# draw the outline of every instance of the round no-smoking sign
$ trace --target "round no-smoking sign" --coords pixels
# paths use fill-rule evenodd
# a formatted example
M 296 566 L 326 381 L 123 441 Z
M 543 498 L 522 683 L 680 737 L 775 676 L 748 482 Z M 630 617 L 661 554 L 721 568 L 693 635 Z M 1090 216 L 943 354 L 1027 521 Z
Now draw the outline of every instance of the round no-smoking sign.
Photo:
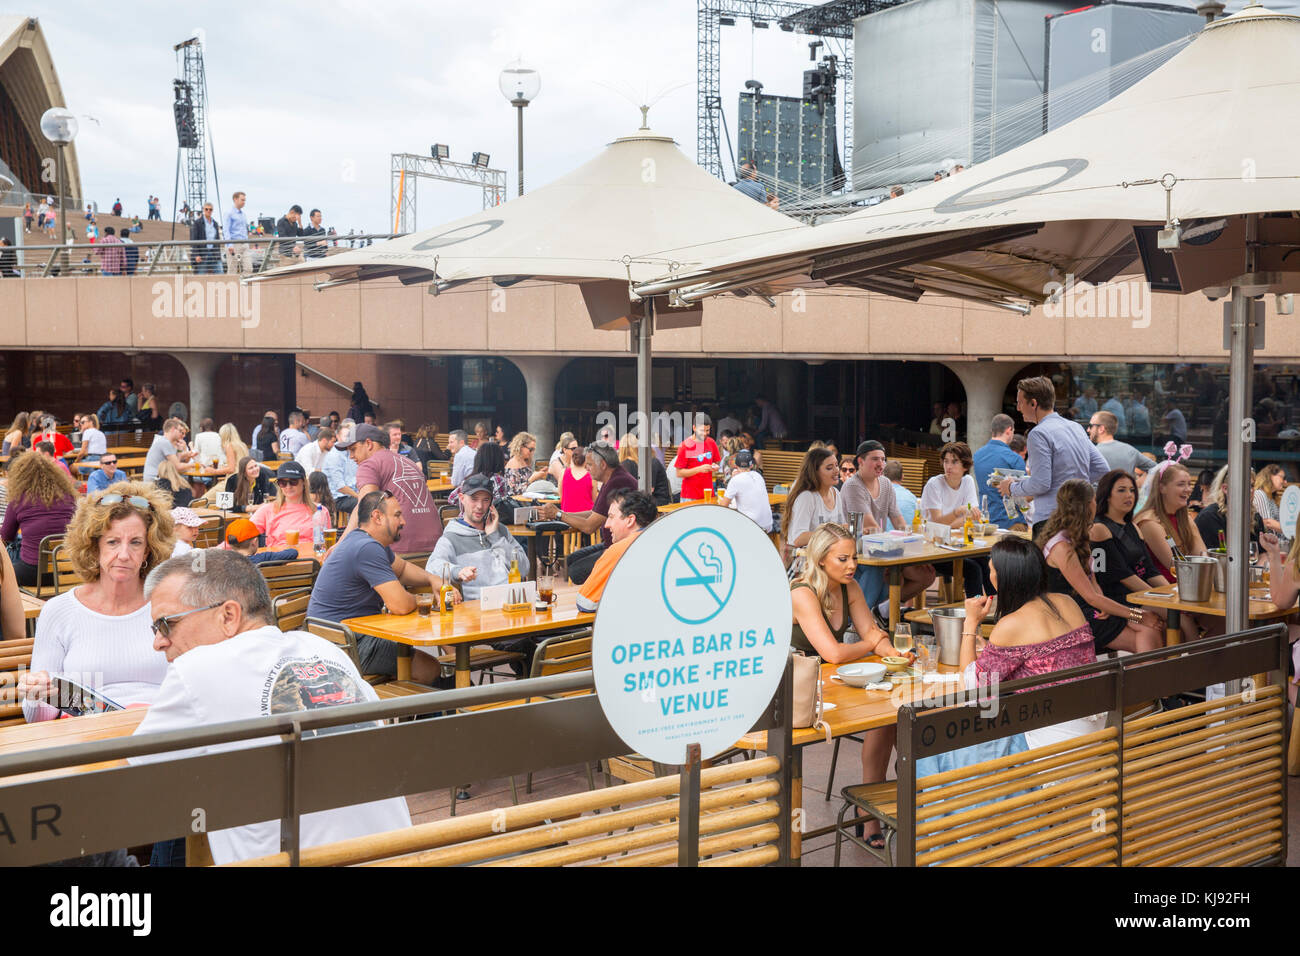
M 642 532 L 617 563 L 599 603 L 593 637 L 593 667 L 598 697 L 611 725 L 630 749 L 660 763 L 682 764 L 688 744 L 699 743 L 704 759 L 729 748 L 751 728 L 771 700 L 789 657 L 791 606 L 785 571 L 771 541 L 748 517 L 719 506 L 697 505 L 670 513 Z

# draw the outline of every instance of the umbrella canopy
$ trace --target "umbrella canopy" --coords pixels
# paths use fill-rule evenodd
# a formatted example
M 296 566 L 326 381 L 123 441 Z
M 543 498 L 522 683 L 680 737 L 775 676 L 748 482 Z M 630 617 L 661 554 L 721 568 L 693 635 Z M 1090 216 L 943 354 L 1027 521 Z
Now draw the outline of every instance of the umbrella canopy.
M 1300 209 L 1300 134 L 1287 120 L 1300 93 L 1300 17 L 1252 7 L 1206 26 L 1182 52 L 1127 91 L 1065 126 L 971 169 L 831 223 L 777 237 L 758 237 L 743 251 L 715 258 L 706 268 L 639 286 L 640 293 L 687 288 L 687 300 L 790 278 L 852 285 L 916 300 L 924 291 L 1005 303 L 1040 303 L 1050 294 L 1052 282 L 1073 273 L 1079 281 L 1104 281 L 1132 268 L 1138 257 L 1133 226 L 1178 220 L 1192 234 L 1193 225 L 1215 233 L 1214 217 Z M 1181 292 L 1216 283 L 1209 272 L 1201 285 L 1184 282 Z M 1293 241 L 1283 228 L 1276 242 Z M 1261 262 L 1261 269 L 1277 268 L 1280 263 Z
M 503 285 L 530 278 L 589 283 L 604 280 L 627 285 L 729 255 L 758 236 L 803 232 L 807 228 L 717 180 L 685 156 L 670 137 L 643 129 L 610 143 L 600 154 L 563 177 L 520 198 L 447 224 L 362 249 L 268 272 L 262 279 L 314 273 L 327 273 L 331 282 L 392 278 L 408 284 L 437 282 L 439 290 L 470 280 L 490 278 Z M 631 296 L 624 294 L 616 311 L 624 316 Z M 608 326 L 609 316 L 592 317 L 597 325 Z

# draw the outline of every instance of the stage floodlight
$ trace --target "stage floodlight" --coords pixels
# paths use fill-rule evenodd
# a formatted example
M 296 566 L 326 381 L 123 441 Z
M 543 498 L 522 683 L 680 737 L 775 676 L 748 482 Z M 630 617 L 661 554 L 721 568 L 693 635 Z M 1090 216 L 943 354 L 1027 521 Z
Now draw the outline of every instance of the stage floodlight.
M 445 144 L 434 144 L 431 148 L 431 158 L 441 161 L 449 159 L 449 146 Z
M 483 152 L 475 151 L 472 155 L 472 165 L 483 168 L 488 167 L 490 160 L 489 154 Z

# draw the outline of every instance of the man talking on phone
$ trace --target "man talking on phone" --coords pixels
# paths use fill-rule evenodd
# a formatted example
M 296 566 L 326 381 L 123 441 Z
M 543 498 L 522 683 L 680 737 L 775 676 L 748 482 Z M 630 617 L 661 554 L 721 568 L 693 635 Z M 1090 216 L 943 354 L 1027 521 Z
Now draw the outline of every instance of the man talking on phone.
M 493 502 L 494 489 L 490 479 L 482 475 L 471 475 L 461 486 L 461 515 L 446 528 L 437 543 L 426 565 L 426 570 L 435 577 L 450 576 L 459 583 L 466 600 L 476 600 L 483 587 L 507 583 L 512 560 L 517 561 L 521 579 L 526 580 L 530 571 L 526 551 L 500 520 Z

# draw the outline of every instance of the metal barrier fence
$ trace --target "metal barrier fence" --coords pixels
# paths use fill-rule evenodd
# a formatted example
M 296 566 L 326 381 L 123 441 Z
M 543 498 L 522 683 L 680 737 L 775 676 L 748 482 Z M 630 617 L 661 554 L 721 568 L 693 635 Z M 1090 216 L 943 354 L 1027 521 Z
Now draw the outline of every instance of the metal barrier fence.
M 242 274 L 255 274 L 280 266 L 348 251 L 350 244 L 385 240 L 398 237 L 402 233 L 369 233 L 358 235 L 320 235 L 289 237 L 263 236 L 240 240 L 172 240 L 131 242 L 122 244 L 88 243 L 17 245 L 0 249 L 0 268 L 15 268 L 22 278 L 102 275 L 108 250 L 113 252 L 113 260 L 121 250 L 124 263 L 130 267 L 130 251 L 135 250 L 135 264 L 131 271 L 116 272 L 111 275 L 153 276 L 182 273 L 198 275 L 239 274 L 225 272 L 225 251 L 228 245 L 244 249 L 251 262 Z
M 222 724 L 206 728 L 136 736 L 0 757 L 0 822 L 12 841 L 0 841 L 0 865 L 32 865 L 170 839 L 193 833 L 197 810 L 201 809 L 207 831 L 280 819 L 282 850 L 298 865 L 300 815 L 397 796 L 448 789 L 470 780 L 485 780 L 623 755 L 629 750 L 611 728 L 594 693 L 463 713 L 458 709 L 528 697 L 563 694 L 595 688 L 591 670 Z M 780 863 L 791 862 L 791 673 L 787 667 L 781 686 L 754 729 L 769 729 L 769 752 L 780 759 Z M 272 737 L 266 745 L 99 770 L 58 772 L 131 757 L 255 740 Z M 699 763 L 683 768 L 682 834 L 699 833 Z M 450 715 L 320 734 L 315 731 L 440 712 Z M 7 783 L 16 775 L 37 773 L 42 777 Z M 691 848 L 683 843 L 683 858 L 692 862 Z

